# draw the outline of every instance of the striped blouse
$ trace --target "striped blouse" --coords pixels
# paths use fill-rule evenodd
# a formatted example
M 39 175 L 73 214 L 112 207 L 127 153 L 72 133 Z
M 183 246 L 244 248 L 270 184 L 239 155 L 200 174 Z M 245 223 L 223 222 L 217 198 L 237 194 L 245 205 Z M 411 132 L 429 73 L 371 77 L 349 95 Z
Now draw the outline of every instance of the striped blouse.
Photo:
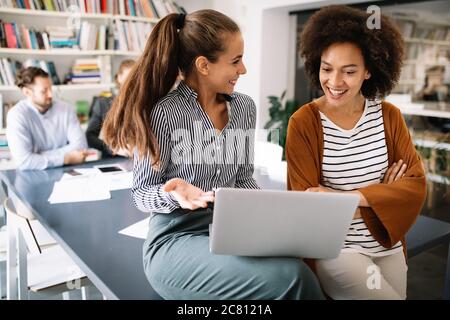
M 388 157 L 385 137 L 381 102 L 374 100 L 366 100 L 363 114 L 353 129 L 345 130 L 337 126 L 320 111 L 324 137 L 324 150 L 322 167 L 323 179 L 323 185 L 332 189 L 348 191 L 357 189 L 381 182 L 388 167 Z M 382 247 L 371 235 L 363 219 L 354 219 L 347 234 L 342 252 L 357 252 L 372 256 L 384 256 L 403 251 L 401 241 L 389 249 Z
M 221 132 L 217 132 L 208 116 L 197 101 L 197 93 L 188 86 L 185 82 L 181 81 L 178 87 L 158 102 L 152 110 L 151 119 L 151 127 L 156 136 L 160 151 L 160 162 L 158 168 L 152 168 L 148 157 L 140 158 L 135 154 L 134 161 L 132 194 L 135 205 L 142 211 L 149 212 L 169 213 L 178 208 L 180 204 L 168 193 L 163 191 L 163 186 L 165 182 L 173 178 L 180 178 L 205 191 L 210 191 L 220 187 L 249 188 L 259 188 L 253 177 L 253 154 L 254 132 L 256 121 L 256 107 L 251 97 L 238 93 L 234 93 L 230 96 L 224 95 L 227 102 L 229 121 Z

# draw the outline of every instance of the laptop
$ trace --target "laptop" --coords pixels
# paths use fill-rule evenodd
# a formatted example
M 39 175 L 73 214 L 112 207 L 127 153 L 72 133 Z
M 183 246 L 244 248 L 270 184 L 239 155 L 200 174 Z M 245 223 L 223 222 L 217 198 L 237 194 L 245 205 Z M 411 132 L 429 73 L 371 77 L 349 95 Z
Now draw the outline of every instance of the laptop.
M 210 225 L 210 249 L 213 254 L 248 256 L 266 256 L 316 258 L 334 258 L 339 255 L 359 201 L 359 197 L 353 194 L 323 193 L 291 191 L 220 188 L 215 192 L 215 200 L 212 225 Z

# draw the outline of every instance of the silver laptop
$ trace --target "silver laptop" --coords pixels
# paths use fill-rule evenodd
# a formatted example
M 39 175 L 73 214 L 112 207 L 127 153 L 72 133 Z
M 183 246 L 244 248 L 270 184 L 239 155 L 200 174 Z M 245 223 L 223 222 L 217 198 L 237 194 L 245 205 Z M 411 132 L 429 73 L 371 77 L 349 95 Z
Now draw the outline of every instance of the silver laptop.
M 210 226 L 210 249 L 212 253 L 217 254 L 247 256 L 282 256 L 312 258 L 333 258 L 338 256 L 343 245 L 344 241 L 359 201 L 359 196 L 351 194 L 325 193 L 290 191 L 241 189 L 221 188 L 216 191 L 212 226 Z

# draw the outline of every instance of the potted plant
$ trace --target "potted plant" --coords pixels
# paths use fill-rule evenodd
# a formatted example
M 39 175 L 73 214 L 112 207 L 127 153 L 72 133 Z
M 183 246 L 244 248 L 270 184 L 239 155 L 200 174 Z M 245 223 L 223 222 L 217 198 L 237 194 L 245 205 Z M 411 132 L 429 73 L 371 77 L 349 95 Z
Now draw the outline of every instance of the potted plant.
M 277 142 L 283 149 L 283 160 L 285 160 L 285 152 L 284 152 L 286 140 L 287 130 L 289 119 L 294 112 L 298 110 L 300 104 L 295 100 L 285 100 L 286 91 L 284 91 L 281 96 L 282 97 L 270 96 L 268 97 L 271 107 L 269 108 L 269 112 L 270 120 L 265 124 L 264 129 L 270 129 L 267 138 L 267 140 L 272 142 L 274 139 L 273 135 L 275 129 L 280 137 Z

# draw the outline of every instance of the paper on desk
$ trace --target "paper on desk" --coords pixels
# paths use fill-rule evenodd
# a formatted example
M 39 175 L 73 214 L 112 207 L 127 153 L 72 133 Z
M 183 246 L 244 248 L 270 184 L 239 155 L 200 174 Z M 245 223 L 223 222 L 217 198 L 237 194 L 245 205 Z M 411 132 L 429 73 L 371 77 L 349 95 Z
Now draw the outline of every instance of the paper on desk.
M 51 204 L 58 203 L 92 201 L 110 199 L 111 196 L 110 191 L 110 178 L 104 175 L 99 174 L 95 175 L 83 176 L 85 175 L 78 176 L 68 179 L 62 179 L 59 181 L 55 182 L 52 193 L 48 200 Z
M 62 180 L 69 180 L 78 179 L 83 176 L 87 177 L 88 176 L 94 176 L 101 175 L 107 182 L 109 186 L 109 191 L 124 189 L 128 189 L 132 187 L 133 172 L 127 172 L 127 171 L 110 174 L 105 174 L 101 173 L 98 169 L 94 168 L 87 169 L 75 169 L 74 171 L 81 174 L 74 176 L 65 172 L 61 179 Z
M 118 232 L 119 233 L 124 235 L 142 239 L 146 239 L 147 237 L 149 221 L 150 217 L 145 219 L 131 225 L 130 226 L 123 229 Z
M 122 172 L 118 173 L 112 174 L 108 177 L 110 177 L 110 191 L 124 189 L 128 189 L 132 187 L 133 177 L 133 172 Z

